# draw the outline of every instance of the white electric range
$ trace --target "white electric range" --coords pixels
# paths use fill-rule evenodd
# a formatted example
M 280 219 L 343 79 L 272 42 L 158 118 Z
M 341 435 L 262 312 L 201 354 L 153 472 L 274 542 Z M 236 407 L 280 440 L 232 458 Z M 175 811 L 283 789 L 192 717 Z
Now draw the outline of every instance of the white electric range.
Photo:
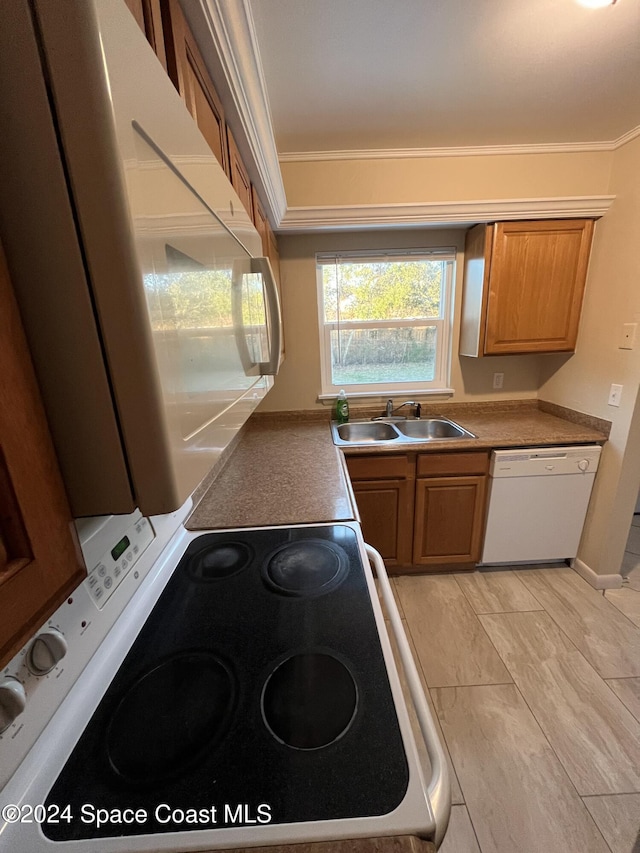
M 80 533 L 90 575 L 3 671 L 0 693 L 4 729 L 0 738 L 0 851 L 84 851 L 188 851 L 344 838 L 413 834 L 441 841 L 451 808 L 446 764 L 409 650 L 381 559 L 365 545 L 356 522 L 191 533 L 182 524 L 190 508 L 189 501 L 179 512 L 146 520 L 138 514 L 82 522 Z M 369 561 L 374 561 L 432 766 L 421 768 Z

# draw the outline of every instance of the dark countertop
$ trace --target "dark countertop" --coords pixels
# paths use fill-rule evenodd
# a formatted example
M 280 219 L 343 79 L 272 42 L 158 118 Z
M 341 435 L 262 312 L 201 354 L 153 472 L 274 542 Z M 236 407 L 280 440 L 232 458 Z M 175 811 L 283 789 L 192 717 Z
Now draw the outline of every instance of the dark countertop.
M 516 401 L 497 404 L 430 404 L 424 407 L 424 417 L 440 415 L 450 418 L 478 437 L 473 439 L 401 443 L 338 448 L 332 443 L 328 413 L 287 413 L 253 415 L 243 429 L 234 451 L 206 489 L 187 523 L 188 529 L 215 529 L 354 520 L 357 516 L 341 450 L 350 455 L 481 450 L 498 448 L 593 443 L 605 443 L 608 423 L 537 401 Z

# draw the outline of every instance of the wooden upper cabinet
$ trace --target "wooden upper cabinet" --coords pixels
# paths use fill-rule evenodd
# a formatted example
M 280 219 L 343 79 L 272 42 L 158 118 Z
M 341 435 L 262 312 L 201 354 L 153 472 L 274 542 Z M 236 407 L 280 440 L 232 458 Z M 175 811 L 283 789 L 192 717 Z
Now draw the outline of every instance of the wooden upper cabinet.
M 276 236 L 270 226 L 269 222 L 267 221 L 268 252 L 267 254 L 271 264 L 278 286 L 280 286 L 280 259 L 278 245 Z
M 167 64 L 161 13 L 160 0 L 125 0 L 127 6 L 133 15 L 165 70 L 167 69 Z
M 263 255 L 268 257 L 275 276 L 278 287 L 280 287 L 280 260 L 277 239 L 272 229 L 265 211 L 257 192 L 252 184 L 252 210 L 253 214 L 252 219 L 257 230 L 261 238 Z
M 594 225 L 593 220 L 554 220 L 550 221 L 508 222 L 476 226 L 468 232 L 465 249 L 465 281 L 459 354 L 473 356 L 551 352 L 570 352 L 575 349 Z
M 0 249 L 0 668 L 9 660 L 86 575 L 69 507 L 49 432 L 17 306 L 14 298 L 4 257 Z
M 188 25 L 177 0 L 161 0 L 162 19 L 165 41 L 168 73 L 212 151 L 229 177 L 230 173 L 229 167 L 227 135 L 223 108 L 194 37 Z
M 227 125 L 228 152 L 229 160 L 230 179 L 233 187 L 240 199 L 250 218 L 253 219 L 253 210 L 252 187 L 248 172 L 241 157 L 233 136 Z
M 256 190 L 252 184 L 252 199 L 253 221 L 256 229 L 261 237 L 263 254 L 267 258 L 269 254 L 269 226 L 268 219 Z

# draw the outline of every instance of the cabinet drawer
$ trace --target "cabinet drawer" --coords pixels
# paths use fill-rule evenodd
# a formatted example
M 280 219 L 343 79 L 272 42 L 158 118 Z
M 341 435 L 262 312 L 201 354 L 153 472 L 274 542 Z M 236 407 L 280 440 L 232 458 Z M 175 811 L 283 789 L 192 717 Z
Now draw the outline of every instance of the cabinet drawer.
M 374 456 L 346 457 L 347 466 L 351 480 L 375 480 L 391 478 L 403 478 L 409 475 L 409 463 L 407 455 L 385 455 L 381 454 Z
M 473 474 L 483 474 L 488 471 L 489 455 L 485 452 L 454 452 L 450 453 L 439 453 L 419 454 L 417 461 L 417 476 L 422 477 L 448 475 Z

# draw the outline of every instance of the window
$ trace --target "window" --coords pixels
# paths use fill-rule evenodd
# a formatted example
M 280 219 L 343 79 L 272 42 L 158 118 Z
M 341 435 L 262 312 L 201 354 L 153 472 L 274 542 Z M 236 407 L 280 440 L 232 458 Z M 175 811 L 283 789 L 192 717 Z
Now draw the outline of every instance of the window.
M 320 254 L 317 258 L 322 368 L 322 395 L 335 395 L 342 387 L 350 393 L 371 394 L 413 392 L 445 389 L 448 385 L 451 297 L 455 249 L 442 249 L 360 254 Z

